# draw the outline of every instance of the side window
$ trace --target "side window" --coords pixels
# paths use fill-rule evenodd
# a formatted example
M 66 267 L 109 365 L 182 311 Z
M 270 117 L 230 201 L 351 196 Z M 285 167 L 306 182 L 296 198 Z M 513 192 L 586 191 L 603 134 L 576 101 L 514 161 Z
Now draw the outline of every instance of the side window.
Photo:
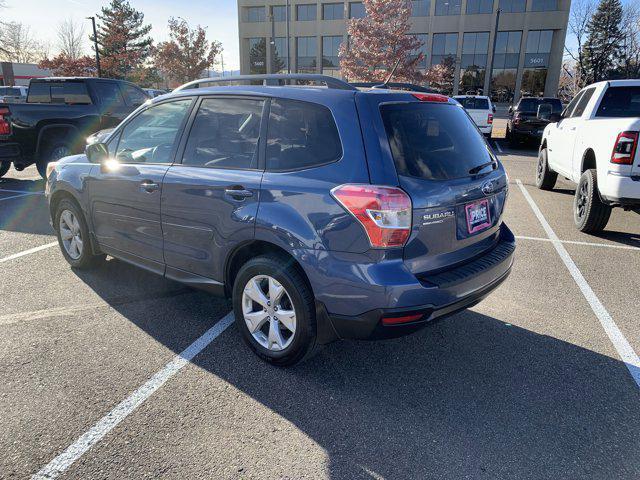
M 595 88 L 590 88 L 585 90 L 576 107 L 572 113 L 571 112 L 571 117 L 579 117 L 583 114 L 585 109 L 595 90 Z
M 156 105 L 145 110 L 133 118 L 124 128 L 121 133 L 116 152 L 116 158 L 123 163 L 172 163 L 172 154 L 176 140 L 192 101 L 190 98 Z
M 95 92 L 101 104 L 105 107 L 112 108 L 125 106 L 124 99 L 117 84 L 114 82 L 109 82 L 99 81 L 94 83 Z
M 302 101 L 278 99 L 272 101 L 267 136 L 267 169 L 271 171 L 285 171 L 313 167 L 337 161 L 342 155 L 342 145 L 334 119 L 329 109 L 323 106 Z
M 244 99 L 205 98 L 202 102 L 197 113 L 189 135 L 182 161 L 183 165 L 215 168 L 236 169 L 255 169 L 258 165 L 258 146 L 264 100 Z
M 584 92 L 585 91 L 581 91 L 575 96 L 567 106 L 562 113 L 562 116 L 565 118 L 570 117 L 571 113 L 582 96 Z
M 141 89 L 131 85 L 125 83 L 121 85 L 127 105 L 136 107 L 142 105 L 149 97 Z

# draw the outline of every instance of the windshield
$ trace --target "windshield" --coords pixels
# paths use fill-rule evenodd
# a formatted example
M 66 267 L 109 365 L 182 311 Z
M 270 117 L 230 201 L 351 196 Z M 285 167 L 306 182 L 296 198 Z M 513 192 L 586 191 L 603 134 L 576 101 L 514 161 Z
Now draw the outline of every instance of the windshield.
M 463 107 L 468 110 L 471 109 L 477 109 L 488 110 L 489 106 L 488 99 L 484 98 L 468 97 L 453 97 L 459 102 L 460 102 Z
M 475 168 L 491 162 L 493 158 L 482 136 L 464 111 L 459 107 L 448 104 L 426 103 L 389 104 L 381 106 L 381 113 L 398 174 L 430 180 L 444 180 L 465 177 Z
M 521 112 L 532 113 L 537 113 L 538 106 L 543 105 L 551 105 L 551 112 L 558 113 L 562 111 L 562 105 L 559 99 L 528 98 L 523 98 L 518 106 L 517 110 Z
M 596 113 L 596 117 L 640 117 L 640 86 L 632 87 L 612 87 L 607 90 Z

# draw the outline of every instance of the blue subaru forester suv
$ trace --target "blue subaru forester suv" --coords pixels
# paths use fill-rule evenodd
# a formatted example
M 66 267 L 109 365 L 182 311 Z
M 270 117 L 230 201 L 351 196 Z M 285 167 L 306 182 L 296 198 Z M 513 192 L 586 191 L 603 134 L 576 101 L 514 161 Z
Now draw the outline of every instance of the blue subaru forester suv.
M 359 91 L 348 84 L 321 76 L 257 76 L 247 85 L 188 88 L 149 101 L 123 121 L 105 142 L 88 146 L 86 154 L 67 158 L 49 166 L 47 189 L 51 217 L 64 257 L 75 268 L 93 267 L 109 255 L 167 277 L 232 299 L 237 326 L 251 349 L 262 358 L 277 365 L 292 365 L 310 354 L 316 345 L 342 338 L 387 338 L 415 331 L 430 321 L 474 305 L 496 288 L 509 274 L 515 249 L 514 237 L 502 218 L 509 187 L 505 171 L 466 112 L 454 101 L 442 95 L 381 90 Z M 324 89 L 305 84 L 326 82 Z

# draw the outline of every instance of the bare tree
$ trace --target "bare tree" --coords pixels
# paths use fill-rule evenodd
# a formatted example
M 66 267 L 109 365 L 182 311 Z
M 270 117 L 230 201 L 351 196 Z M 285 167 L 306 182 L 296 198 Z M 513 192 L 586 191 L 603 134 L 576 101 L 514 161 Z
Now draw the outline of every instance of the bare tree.
M 621 28 L 624 38 L 622 45 L 623 57 L 620 74 L 625 78 L 638 78 L 640 75 L 640 8 L 636 5 L 630 3 L 624 6 L 622 22 Z
M 19 63 L 31 63 L 38 62 L 46 56 L 48 47 L 35 39 L 31 32 L 29 27 L 19 22 L 5 22 L 0 30 L 0 43 L 3 47 L 0 55 L 4 60 Z
M 64 56 L 74 61 L 83 55 L 84 51 L 85 29 L 83 25 L 75 22 L 71 19 L 67 19 L 59 23 L 57 31 L 57 39 L 58 37 L 57 47 Z
M 9 51 L 4 47 L 3 46 L 3 36 L 2 32 L 5 30 L 7 23 L 3 21 L 2 20 L 2 16 L 0 16 L 0 58 L 4 57 L 9 55 Z M 0 11 L 3 9 L 7 8 L 5 0 L 0 0 Z
M 568 24 L 569 31 L 575 38 L 577 43 L 577 47 L 575 51 L 571 50 L 565 42 L 565 51 L 567 55 L 575 64 L 574 73 L 577 77 L 575 80 L 577 85 L 581 88 L 585 75 L 585 64 L 584 51 L 583 47 L 587 37 L 587 27 L 592 16 L 595 10 L 595 4 L 594 0 L 576 0 L 572 5 L 570 16 Z

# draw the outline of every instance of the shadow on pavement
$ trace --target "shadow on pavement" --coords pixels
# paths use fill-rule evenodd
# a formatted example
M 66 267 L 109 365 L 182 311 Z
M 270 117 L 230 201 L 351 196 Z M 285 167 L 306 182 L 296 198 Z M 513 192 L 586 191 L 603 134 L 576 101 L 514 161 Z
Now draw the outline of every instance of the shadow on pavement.
M 41 235 L 55 235 L 49 223 L 48 207 L 44 195 L 26 195 L 19 197 L 3 200 L 3 198 L 13 197 L 19 193 L 1 191 L 4 184 L 0 184 L 0 230 Z M 23 187 L 12 185 L 12 189 L 23 191 L 31 191 Z M 9 185 L 3 188 L 10 189 Z
M 473 311 L 467 311 L 437 323 L 410 337 L 380 342 L 338 342 L 325 347 L 315 357 L 292 369 L 280 369 L 263 364 L 246 349 L 234 326 L 216 341 L 215 356 L 208 349 L 196 357 L 193 363 L 229 383 L 283 417 L 325 449 L 329 459 L 328 474 L 333 479 L 374 478 L 503 478 L 507 479 L 578 478 L 638 478 L 640 473 L 640 393 L 621 361 L 557 339 L 529 331 Z M 78 272 L 78 276 L 134 324 L 178 353 L 229 310 L 228 303 L 202 293 L 184 291 L 184 287 L 117 261 L 109 261 L 104 269 L 90 273 Z M 153 290 L 173 299 L 157 308 L 122 301 L 122 296 L 141 296 Z

